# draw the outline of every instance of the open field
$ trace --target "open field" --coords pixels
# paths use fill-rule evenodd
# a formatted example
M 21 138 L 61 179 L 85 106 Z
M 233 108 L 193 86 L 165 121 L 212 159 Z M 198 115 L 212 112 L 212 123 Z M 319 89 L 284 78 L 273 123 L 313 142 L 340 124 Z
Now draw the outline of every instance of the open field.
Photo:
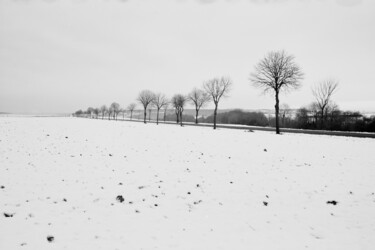
M 373 249 L 375 244 L 375 139 L 298 134 L 276 135 L 272 132 L 220 129 L 216 131 L 205 127 L 183 127 L 89 119 L 63 118 L 1 117 L 0 125 L 0 249 Z

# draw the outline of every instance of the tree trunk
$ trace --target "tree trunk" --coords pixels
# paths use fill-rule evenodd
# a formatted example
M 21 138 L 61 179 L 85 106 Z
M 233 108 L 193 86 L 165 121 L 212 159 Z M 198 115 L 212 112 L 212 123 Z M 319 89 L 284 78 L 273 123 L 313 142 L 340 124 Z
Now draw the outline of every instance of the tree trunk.
M 214 118 L 214 125 L 213 129 L 217 129 L 216 128 L 217 115 L 218 103 L 215 103 Z
M 176 122 L 178 125 L 179 121 L 179 115 L 180 117 L 179 111 L 174 112 L 176 113 Z
M 322 129 L 323 131 L 324 125 L 324 111 L 325 107 L 322 107 L 321 110 L 321 114 L 320 129 Z
M 149 123 L 151 119 L 151 109 L 149 109 Z
M 166 121 L 166 110 L 164 110 L 164 124 Z
M 276 101 L 275 108 L 275 113 L 276 129 L 276 134 L 280 134 L 279 121 L 279 93 L 277 90 L 275 96 Z
M 199 109 L 196 109 L 196 115 L 195 120 L 195 124 L 198 124 L 198 117 Z
M 159 113 L 160 109 L 158 107 L 157 112 L 157 124 L 158 126 L 159 117 Z
M 146 121 L 147 111 L 145 106 L 144 111 L 144 122 L 146 125 Z
M 180 126 L 183 126 L 182 120 L 182 116 L 183 112 L 181 110 L 180 113 Z
M 131 111 L 131 115 L 130 120 L 132 120 L 132 115 L 133 111 Z

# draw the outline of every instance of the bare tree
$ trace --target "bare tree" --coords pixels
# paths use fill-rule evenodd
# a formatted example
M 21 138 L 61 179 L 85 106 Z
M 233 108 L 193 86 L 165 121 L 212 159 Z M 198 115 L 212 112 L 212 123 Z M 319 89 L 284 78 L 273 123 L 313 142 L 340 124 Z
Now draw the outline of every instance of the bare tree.
M 283 90 L 297 89 L 300 85 L 300 82 L 303 78 L 303 74 L 299 66 L 294 62 L 294 58 L 292 55 L 288 55 L 285 51 L 269 52 L 255 67 L 255 72 L 251 74 L 250 80 L 254 86 L 264 89 L 264 92 L 274 92 L 275 96 L 275 108 L 276 130 L 276 134 L 280 134 L 279 121 L 279 93 Z
M 102 119 L 104 119 L 104 116 L 108 109 L 106 106 L 107 105 L 102 105 L 100 108 L 100 112 L 102 116 Z
M 149 90 L 144 90 L 140 92 L 138 97 L 137 100 L 143 105 L 144 111 L 144 123 L 146 123 L 147 107 L 152 103 L 154 96 L 154 94 Z
M 214 112 L 214 127 L 212 128 L 216 129 L 216 122 L 218 106 L 219 102 L 222 97 L 227 97 L 232 85 L 232 81 L 229 78 L 223 77 L 219 78 L 214 78 L 210 80 L 203 84 L 203 87 L 206 92 L 210 97 L 214 103 L 215 107 Z
M 97 120 L 100 112 L 100 109 L 99 108 L 95 108 L 93 111 L 94 115 L 95 113 L 95 117 Z
M 156 107 L 157 111 L 157 125 L 159 121 L 159 113 L 160 109 L 167 105 L 168 104 L 168 100 L 166 96 L 164 94 L 158 93 L 154 95 L 153 104 Z
M 132 120 L 133 111 L 135 110 L 136 106 L 136 104 L 134 103 L 133 103 L 129 104 L 129 106 L 127 108 L 130 112 L 131 113 L 130 118 Z
M 90 107 L 89 107 L 86 112 L 87 112 L 87 113 L 90 119 L 91 117 L 92 119 L 92 115 L 94 112 L 94 108 Z
M 337 81 L 330 79 L 331 80 L 326 80 L 321 82 L 313 87 L 312 92 L 314 96 L 316 103 L 319 108 L 320 112 L 320 124 L 321 128 L 324 128 L 324 124 L 326 116 L 327 110 L 327 108 L 330 103 L 332 95 L 337 91 L 338 83 Z
M 118 103 L 114 102 L 110 105 L 110 110 L 111 110 L 113 115 L 113 119 L 117 120 L 117 117 L 118 115 L 121 111 L 120 105 Z
M 171 101 L 175 109 L 176 114 L 177 118 L 177 123 L 180 122 L 180 125 L 183 126 L 182 120 L 183 116 L 184 107 L 187 101 L 187 97 L 183 95 L 179 94 L 177 94 L 172 97 L 172 101 Z
M 195 88 L 189 93 L 188 98 L 193 104 L 195 107 L 196 114 L 195 117 L 195 123 L 198 124 L 198 118 L 199 110 L 206 104 L 207 104 L 210 99 L 210 97 L 207 93 L 200 89 Z

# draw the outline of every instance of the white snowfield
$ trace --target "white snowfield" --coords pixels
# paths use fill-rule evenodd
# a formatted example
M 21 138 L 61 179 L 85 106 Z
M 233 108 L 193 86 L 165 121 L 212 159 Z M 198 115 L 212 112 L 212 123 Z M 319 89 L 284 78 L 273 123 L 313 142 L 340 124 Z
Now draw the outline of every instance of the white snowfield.
M 2 117 L 0 123 L 0 250 L 23 249 L 89 249 L 288 249 L 375 249 L 375 139 L 294 134 L 278 135 L 268 132 L 219 129 L 215 131 L 211 128 L 175 126 L 74 118 L 56 118 Z

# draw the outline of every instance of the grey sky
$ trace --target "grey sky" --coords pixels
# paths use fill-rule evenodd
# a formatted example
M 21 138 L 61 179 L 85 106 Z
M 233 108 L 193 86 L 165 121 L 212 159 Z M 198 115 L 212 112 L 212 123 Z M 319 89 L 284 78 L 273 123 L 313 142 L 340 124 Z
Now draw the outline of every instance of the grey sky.
M 328 78 L 334 78 L 340 81 L 340 87 L 334 99 L 341 109 L 375 110 L 375 74 L 373 69 L 375 54 L 375 1 L 365 0 L 216 0 L 129 0 L 125 1 L 115 0 L 0 0 L 0 111 L 19 112 L 70 112 L 90 106 L 98 106 L 116 101 L 125 106 L 134 101 L 140 91 L 146 89 L 171 95 L 178 93 L 186 94 L 194 87 L 200 87 L 204 81 L 216 76 L 229 76 L 235 84 L 229 98 L 220 103 L 219 108 L 241 108 L 246 109 L 273 108 L 273 96 L 263 96 L 261 91 L 251 86 L 248 79 L 256 64 L 268 51 L 283 49 L 294 55 L 305 74 L 302 89 L 281 96 L 281 102 L 297 108 L 312 102 L 311 86 L 318 81 Z

